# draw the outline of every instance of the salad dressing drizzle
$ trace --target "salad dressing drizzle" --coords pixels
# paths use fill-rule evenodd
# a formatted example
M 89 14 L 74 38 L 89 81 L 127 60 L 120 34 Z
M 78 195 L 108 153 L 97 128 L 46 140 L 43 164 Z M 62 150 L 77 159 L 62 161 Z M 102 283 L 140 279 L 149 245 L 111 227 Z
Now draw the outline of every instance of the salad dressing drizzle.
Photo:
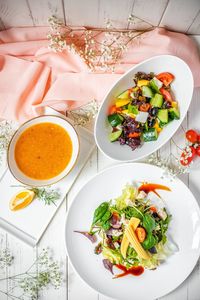
M 144 191 L 147 195 L 150 192 L 152 192 L 156 194 L 160 199 L 162 197 L 157 193 L 156 189 L 170 191 L 172 190 L 168 187 L 163 185 L 151 183 L 147 183 L 146 185 L 145 183 L 141 185 L 138 190 L 140 191 Z
M 115 265 L 117 268 L 123 271 L 123 273 L 117 275 L 116 274 L 114 278 L 118 278 L 126 276 L 130 274 L 134 276 L 139 276 L 144 272 L 144 268 L 141 266 L 134 266 L 128 269 L 122 265 L 116 264 L 118 265 Z

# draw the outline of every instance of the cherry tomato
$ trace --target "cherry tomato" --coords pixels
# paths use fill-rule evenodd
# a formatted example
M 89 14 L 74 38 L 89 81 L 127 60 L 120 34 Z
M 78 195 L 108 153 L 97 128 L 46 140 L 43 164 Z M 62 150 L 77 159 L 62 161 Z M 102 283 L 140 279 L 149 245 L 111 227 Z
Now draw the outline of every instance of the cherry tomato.
M 155 77 L 162 82 L 165 86 L 169 86 L 169 85 L 174 79 L 175 78 L 174 75 L 168 72 L 164 72 L 159 74 Z
M 186 166 L 190 164 L 194 158 L 196 154 L 196 151 L 194 147 L 190 146 L 189 148 L 189 146 L 185 148 L 181 155 L 180 162 L 183 166 Z
M 155 206 L 151 206 L 150 209 L 150 211 L 155 212 L 157 212 L 157 208 Z
M 140 105 L 139 110 L 145 112 L 147 112 L 151 106 L 149 103 L 144 103 Z
M 198 141 L 198 135 L 196 131 L 193 130 L 189 130 L 186 132 L 186 136 L 187 140 L 191 142 L 192 143 L 194 143 Z
M 141 134 L 138 132 L 132 132 L 134 133 L 129 133 L 128 137 L 131 138 L 136 138 L 140 136 Z
M 200 144 L 196 149 L 196 153 L 199 157 L 200 155 Z
M 172 102 L 173 100 L 171 95 L 169 91 L 164 88 L 161 88 L 160 91 L 163 96 L 165 100 Z
M 140 243 L 141 243 L 145 240 L 146 236 L 146 232 L 144 228 L 140 227 L 137 227 L 135 231 L 137 237 Z
M 200 143 L 200 135 L 198 135 L 198 143 Z

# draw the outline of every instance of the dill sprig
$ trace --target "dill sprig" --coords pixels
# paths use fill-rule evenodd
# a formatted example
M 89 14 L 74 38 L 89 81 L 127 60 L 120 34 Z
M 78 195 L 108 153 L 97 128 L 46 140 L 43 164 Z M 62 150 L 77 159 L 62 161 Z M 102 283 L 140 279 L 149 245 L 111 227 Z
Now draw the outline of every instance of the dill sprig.
M 55 205 L 57 204 L 54 202 L 60 198 L 60 193 L 58 189 L 53 189 L 49 187 L 45 188 L 31 188 L 31 190 L 35 193 L 35 197 L 37 197 L 39 201 L 44 201 L 45 205 L 51 205 L 53 203 Z

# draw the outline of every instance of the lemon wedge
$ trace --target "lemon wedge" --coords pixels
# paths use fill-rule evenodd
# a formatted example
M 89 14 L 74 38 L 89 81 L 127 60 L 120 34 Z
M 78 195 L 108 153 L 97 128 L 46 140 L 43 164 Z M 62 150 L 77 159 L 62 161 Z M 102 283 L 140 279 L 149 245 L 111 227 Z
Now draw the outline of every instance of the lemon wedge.
M 30 204 L 33 201 L 35 194 L 33 191 L 29 190 L 24 190 L 19 192 L 15 195 L 13 197 L 10 201 L 10 202 L 9 206 L 12 211 L 16 211 L 24 208 Z

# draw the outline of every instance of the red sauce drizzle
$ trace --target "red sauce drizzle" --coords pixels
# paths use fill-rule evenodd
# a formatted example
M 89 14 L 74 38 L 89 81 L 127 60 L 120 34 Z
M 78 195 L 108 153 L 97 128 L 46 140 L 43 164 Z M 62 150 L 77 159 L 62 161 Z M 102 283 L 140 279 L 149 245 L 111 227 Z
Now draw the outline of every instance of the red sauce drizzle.
M 130 274 L 134 276 L 138 276 L 142 274 L 144 272 L 144 268 L 141 266 L 134 266 L 128 269 L 122 265 L 115 265 L 117 268 L 123 271 L 123 273 L 117 275 L 116 274 L 114 278 L 118 278 L 126 276 Z
M 138 190 L 140 191 L 144 191 L 147 195 L 150 192 L 152 192 L 156 194 L 159 198 L 161 198 L 159 194 L 157 193 L 156 189 L 170 191 L 172 190 L 166 186 L 158 184 L 149 183 L 145 183 L 141 185 Z

